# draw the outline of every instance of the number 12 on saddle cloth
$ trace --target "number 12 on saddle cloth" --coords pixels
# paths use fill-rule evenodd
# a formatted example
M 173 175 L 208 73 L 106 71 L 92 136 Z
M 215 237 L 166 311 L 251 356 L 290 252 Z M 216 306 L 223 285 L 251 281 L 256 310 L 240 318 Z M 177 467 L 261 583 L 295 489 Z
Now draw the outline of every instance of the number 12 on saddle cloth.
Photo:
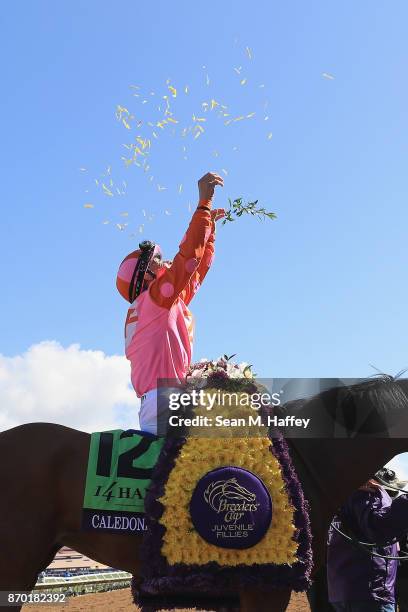
M 145 531 L 144 502 L 147 488 L 151 482 L 151 476 L 165 440 L 152 435 L 132 430 L 113 430 L 92 433 L 90 445 L 82 514 L 82 529 L 111 533 L 132 533 Z

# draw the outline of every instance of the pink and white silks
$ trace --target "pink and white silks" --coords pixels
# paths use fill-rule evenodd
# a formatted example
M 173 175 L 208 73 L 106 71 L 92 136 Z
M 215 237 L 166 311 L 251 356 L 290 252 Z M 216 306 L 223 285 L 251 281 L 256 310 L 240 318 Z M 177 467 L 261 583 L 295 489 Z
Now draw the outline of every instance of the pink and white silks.
M 194 320 L 188 306 L 200 286 L 212 263 L 214 255 L 215 225 L 211 211 L 211 202 L 200 201 L 187 230 L 179 246 L 179 250 L 170 268 L 164 268 L 160 270 L 155 280 L 150 283 L 149 288 L 140 294 L 129 308 L 125 325 L 125 353 L 131 364 L 131 381 L 138 397 L 142 398 L 139 418 L 141 430 L 157 433 L 157 379 L 174 379 L 179 382 L 183 382 L 191 364 L 194 332 Z M 130 269 L 126 275 L 134 273 Z

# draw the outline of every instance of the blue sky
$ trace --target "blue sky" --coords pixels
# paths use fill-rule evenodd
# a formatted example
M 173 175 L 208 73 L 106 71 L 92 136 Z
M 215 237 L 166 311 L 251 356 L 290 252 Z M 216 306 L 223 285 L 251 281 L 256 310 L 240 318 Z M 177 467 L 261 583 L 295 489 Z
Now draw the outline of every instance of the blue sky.
M 216 206 L 227 206 L 229 197 L 254 198 L 278 215 L 277 221 L 262 223 L 248 217 L 218 229 L 214 266 L 191 307 L 196 317 L 195 359 L 238 352 L 238 359 L 252 362 L 258 374 L 265 377 L 358 377 L 373 374 L 370 364 L 393 374 L 408 365 L 405 333 L 407 290 L 405 277 L 408 261 L 406 245 L 407 209 L 406 161 L 408 134 L 406 2 L 353 2 L 299 1 L 213 4 L 76 1 L 45 1 L 9 3 L 2 13 L 2 130 L 1 165 L 3 172 L 0 270 L 3 283 L 0 354 L 12 359 L 45 340 L 111 355 L 122 355 L 126 304 L 115 290 L 116 267 L 142 236 L 159 242 L 167 256 L 173 256 L 191 215 L 187 205 L 197 203 L 197 180 L 210 169 L 224 175 L 225 187 L 217 191 Z M 169 125 L 152 141 L 148 173 L 135 166 L 125 167 L 122 157 L 129 152 L 124 146 L 139 134 L 148 138 L 147 122 L 160 120 L 169 84 L 177 88 L 177 98 L 170 97 L 172 116 L 180 121 L 173 136 Z M 201 102 L 213 99 L 226 106 L 232 118 L 256 112 L 255 116 L 226 126 L 213 110 L 204 115 Z M 198 138 L 180 136 L 181 126 L 192 124 L 192 114 L 207 118 L 204 133 Z M 130 131 L 114 117 L 118 103 L 135 115 Z M 126 195 L 105 196 L 100 185 L 106 179 L 124 191 Z M 149 223 L 143 215 L 143 208 L 155 217 Z M 122 232 L 115 223 L 130 223 Z M 157 183 L 168 188 L 158 192 Z

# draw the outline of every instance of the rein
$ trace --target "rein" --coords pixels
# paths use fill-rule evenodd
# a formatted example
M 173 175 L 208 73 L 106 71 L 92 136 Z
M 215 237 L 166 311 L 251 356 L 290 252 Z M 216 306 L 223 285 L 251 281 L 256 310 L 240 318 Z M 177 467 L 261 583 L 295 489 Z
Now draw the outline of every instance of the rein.
M 398 541 L 396 537 L 390 541 L 382 544 L 369 542 L 363 542 L 358 539 L 348 527 L 350 535 L 348 535 L 334 525 L 334 521 L 331 522 L 331 527 L 344 538 L 350 542 L 350 543 L 371 556 L 377 557 L 390 560 L 408 561 L 408 552 L 396 556 L 386 555 L 382 555 L 370 549 L 376 547 L 382 547 L 396 543 Z M 391 485 L 380 477 L 376 475 L 376 480 L 389 489 L 397 492 L 398 494 L 395 498 L 404 493 L 400 488 Z

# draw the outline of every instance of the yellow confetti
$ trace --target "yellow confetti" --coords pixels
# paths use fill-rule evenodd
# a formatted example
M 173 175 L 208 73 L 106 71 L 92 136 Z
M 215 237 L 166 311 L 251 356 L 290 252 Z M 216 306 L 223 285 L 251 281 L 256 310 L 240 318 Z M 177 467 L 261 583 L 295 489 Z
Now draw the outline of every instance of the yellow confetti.
M 131 128 L 131 127 L 128 122 L 124 119 L 122 119 L 122 122 L 125 127 L 130 130 Z
M 139 233 L 143 233 L 144 227 L 143 225 L 139 225 L 139 229 L 138 227 Z
M 164 211 L 167 216 L 170 216 L 171 214 L 171 212 L 167 210 Z
M 206 85 L 209 86 L 210 82 L 210 80 L 208 74 L 206 76 Z
M 153 131 L 152 133 L 154 138 L 157 139 L 158 137 L 156 133 L 156 132 Z
M 106 171 L 109 176 L 111 173 L 111 166 L 108 166 Z
M 167 121 L 168 121 L 172 123 L 177 124 L 178 122 L 178 120 L 173 119 L 175 118 L 169 117 L 168 116 Z
M 335 79 L 334 75 L 333 75 L 329 73 L 323 72 L 322 75 L 322 77 L 326 78 L 328 80 L 333 80 Z
M 189 85 L 185 86 L 184 90 L 185 94 L 188 94 L 189 92 L 189 86 L 187 86 Z
M 240 83 L 241 85 L 245 85 L 247 81 L 247 78 L 245 78 L 241 80 Z
M 123 187 L 127 188 L 127 183 L 124 179 L 122 182 Z
M 158 187 L 158 191 L 162 191 L 167 189 L 167 188 L 158 184 L 157 187 Z
M 178 192 L 181 193 L 182 191 L 183 186 L 181 183 L 179 186 Z
M 130 214 L 126 211 L 123 212 L 122 213 L 121 211 L 120 216 L 126 217 Z
M 91 209 L 89 208 L 94 208 L 94 205 L 90 203 L 86 203 L 85 205 L 84 203 L 84 208 Z
M 146 213 L 145 209 L 142 209 L 142 213 L 144 217 L 146 217 Z
M 228 171 L 226 169 L 222 168 L 222 172 L 226 175 L 228 175 Z
M 109 196 L 113 196 L 113 194 L 109 188 L 103 183 L 102 182 L 102 187 L 104 192 Z
M 272 133 L 271 131 L 268 135 L 268 140 L 272 139 Z
M 140 88 L 140 86 L 132 85 L 130 85 L 130 89 L 131 88 L 139 90 Z
M 238 74 L 240 74 L 242 67 L 241 65 L 240 67 L 236 68 L 234 68 L 234 71 Z
M 109 183 L 112 188 L 113 185 L 113 181 L 114 180 L 110 179 Z
M 226 121 L 225 120 L 224 125 L 228 125 L 233 121 L 230 119 Z
M 109 224 L 111 222 L 108 220 L 104 220 L 103 223 L 105 225 Z
M 152 182 L 154 180 L 154 176 L 152 176 L 148 179 Z
M 172 94 L 172 95 L 175 99 L 177 95 L 177 91 L 176 88 L 173 87 L 169 85 L 168 88 Z
M 87 172 L 87 169 L 83 167 L 80 167 L 79 170 L 83 172 Z
M 255 116 L 256 113 L 255 112 L 251 112 L 251 113 L 245 116 L 248 118 L 253 118 L 251 117 Z
M 206 120 L 206 118 L 200 117 L 195 117 L 194 113 L 193 116 L 193 121 L 198 122 L 205 122 Z
M 198 131 L 197 132 L 194 137 L 194 139 L 196 139 L 200 136 L 202 132 Z
M 219 155 L 218 151 L 214 150 L 213 153 L 214 157 L 218 157 Z
M 240 121 L 244 119 L 244 116 L 240 116 L 233 119 L 234 122 Z
M 122 195 L 122 193 L 118 187 L 116 187 L 116 191 L 118 195 Z
M 163 119 L 161 122 L 157 122 L 157 127 L 161 127 L 159 128 L 164 129 L 164 125 L 167 123 L 167 119 Z
M 150 93 L 151 96 L 154 96 L 155 94 L 154 90 L 153 92 L 152 90 Z
M 212 99 L 211 102 L 211 110 L 212 110 L 218 106 L 219 106 L 219 103 L 215 101 L 217 100 Z
M 265 121 L 269 120 L 269 116 L 265 116 L 264 119 Z
M 123 231 L 125 229 L 128 224 L 121 224 L 117 223 L 116 226 L 120 231 Z
M 97 187 L 99 184 L 99 183 L 98 179 L 95 178 L 94 180 Z
M 247 45 L 246 49 L 248 56 L 250 60 L 252 59 L 252 55 L 251 50 Z

